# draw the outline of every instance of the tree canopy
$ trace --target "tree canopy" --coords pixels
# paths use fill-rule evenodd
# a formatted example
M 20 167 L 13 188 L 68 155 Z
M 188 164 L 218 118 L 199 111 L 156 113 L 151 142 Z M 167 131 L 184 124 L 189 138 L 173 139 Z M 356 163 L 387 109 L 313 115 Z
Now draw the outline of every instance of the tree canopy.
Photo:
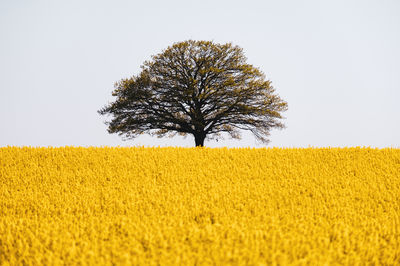
M 197 41 L 190 40 L 182 42 L 175 43 L 142 64 L 140 74 L 116 82 L 112 95 L 116 97 L 115 101 L 108 104 L 98 111 L 102 115 L 111 115 L 112 119 L 107 124 L 109 133 L 117 133 L 127 138 L 133 138 L 144 133 L 160 136 L 158 137 L 190 134 L 194 136 L 196 146 L 203 146 L 205 138 L 216 139 L 221 137 L 221 133 L 227 133 L 233 138 L 240 138 L 242 131 L 250 131 L 259 141 L 267 143 L 270 130 L 274 128 L 284 128 L 281 113 L 287 110 L 287 103 L 277 95 L 271 83 L 259 69 L 246 63 L 247 59 L 243 53 L 243 49 L 230 43 L 224 44 L 219 44 L 209 41 Z

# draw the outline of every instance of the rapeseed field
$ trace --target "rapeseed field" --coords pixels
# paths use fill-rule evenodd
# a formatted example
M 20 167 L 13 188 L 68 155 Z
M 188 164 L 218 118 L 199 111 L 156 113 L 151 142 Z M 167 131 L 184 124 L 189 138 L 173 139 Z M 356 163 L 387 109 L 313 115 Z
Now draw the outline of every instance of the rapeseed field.
M 0 147 L 0 265 L 9 265 L 256 265 L 400 265 L 400 149 L 346 148 L 270 148 L 266 149 L 158 148 L 90 148 L 68 147 L 56 148 Z

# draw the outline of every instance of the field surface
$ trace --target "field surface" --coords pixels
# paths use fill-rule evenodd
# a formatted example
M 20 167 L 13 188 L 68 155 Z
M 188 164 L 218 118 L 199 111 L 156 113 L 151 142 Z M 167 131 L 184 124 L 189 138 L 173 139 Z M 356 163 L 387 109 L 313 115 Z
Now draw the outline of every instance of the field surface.
M 55 265 L 59 264 L 106 265 L 279 265 L 339 265 L 400 265 L 400 149 L 345 148 L 269 149 L 155 148 L 30 148 L 0 147 L 0 265 Z

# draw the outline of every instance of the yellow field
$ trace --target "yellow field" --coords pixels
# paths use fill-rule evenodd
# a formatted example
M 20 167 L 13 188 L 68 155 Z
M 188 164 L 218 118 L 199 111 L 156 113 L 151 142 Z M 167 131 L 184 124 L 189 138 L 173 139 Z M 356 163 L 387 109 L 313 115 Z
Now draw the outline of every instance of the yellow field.
M 172 264 L 191 265 L 195 264 L 238 265 L 302 264 L 387 265 L 400 264 L 400 149 L 335 148 L 279 149 L 145 148 L 9 148 L 0 148 L 0 265 L 41 264 L 141 265 Z

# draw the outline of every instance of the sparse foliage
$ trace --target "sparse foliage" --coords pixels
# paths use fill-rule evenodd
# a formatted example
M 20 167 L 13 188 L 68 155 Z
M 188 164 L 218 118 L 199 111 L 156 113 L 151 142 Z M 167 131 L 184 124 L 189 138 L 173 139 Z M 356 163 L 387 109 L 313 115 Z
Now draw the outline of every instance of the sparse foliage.
M 123 79 L 115 84 L 115 89 L 112 94 L 117 99 L 99 110 L 100 115 L 112 115 L 112 120 L 107 123 L 109 133 L 117 133 L 131 139 L 143 133 L 155 134 L 161 137 L 166 135 L 173 136 L 178 133 L 182 135 L 193 134 L 196 146 L 203 146 L 205 138 L 219 138 L 223 132 L 227 133 L 233 138 L 240 138 L 240 130 L 246 130 L 251 131 L 257 139 L 263 142 L 268 142 L 267 136 L 272 128 L 283 128 L 281 112 L 287 110 L 287 103 L 275 94 L 271 83 L 259 69 L 247 63 L 242 48 L 228 43 L 223 45 L 208 41 L 196 41 L 190 40 L 174 44 L 155 56 L 149 61 L 144 62 L 141 73 L 128 79 Z

